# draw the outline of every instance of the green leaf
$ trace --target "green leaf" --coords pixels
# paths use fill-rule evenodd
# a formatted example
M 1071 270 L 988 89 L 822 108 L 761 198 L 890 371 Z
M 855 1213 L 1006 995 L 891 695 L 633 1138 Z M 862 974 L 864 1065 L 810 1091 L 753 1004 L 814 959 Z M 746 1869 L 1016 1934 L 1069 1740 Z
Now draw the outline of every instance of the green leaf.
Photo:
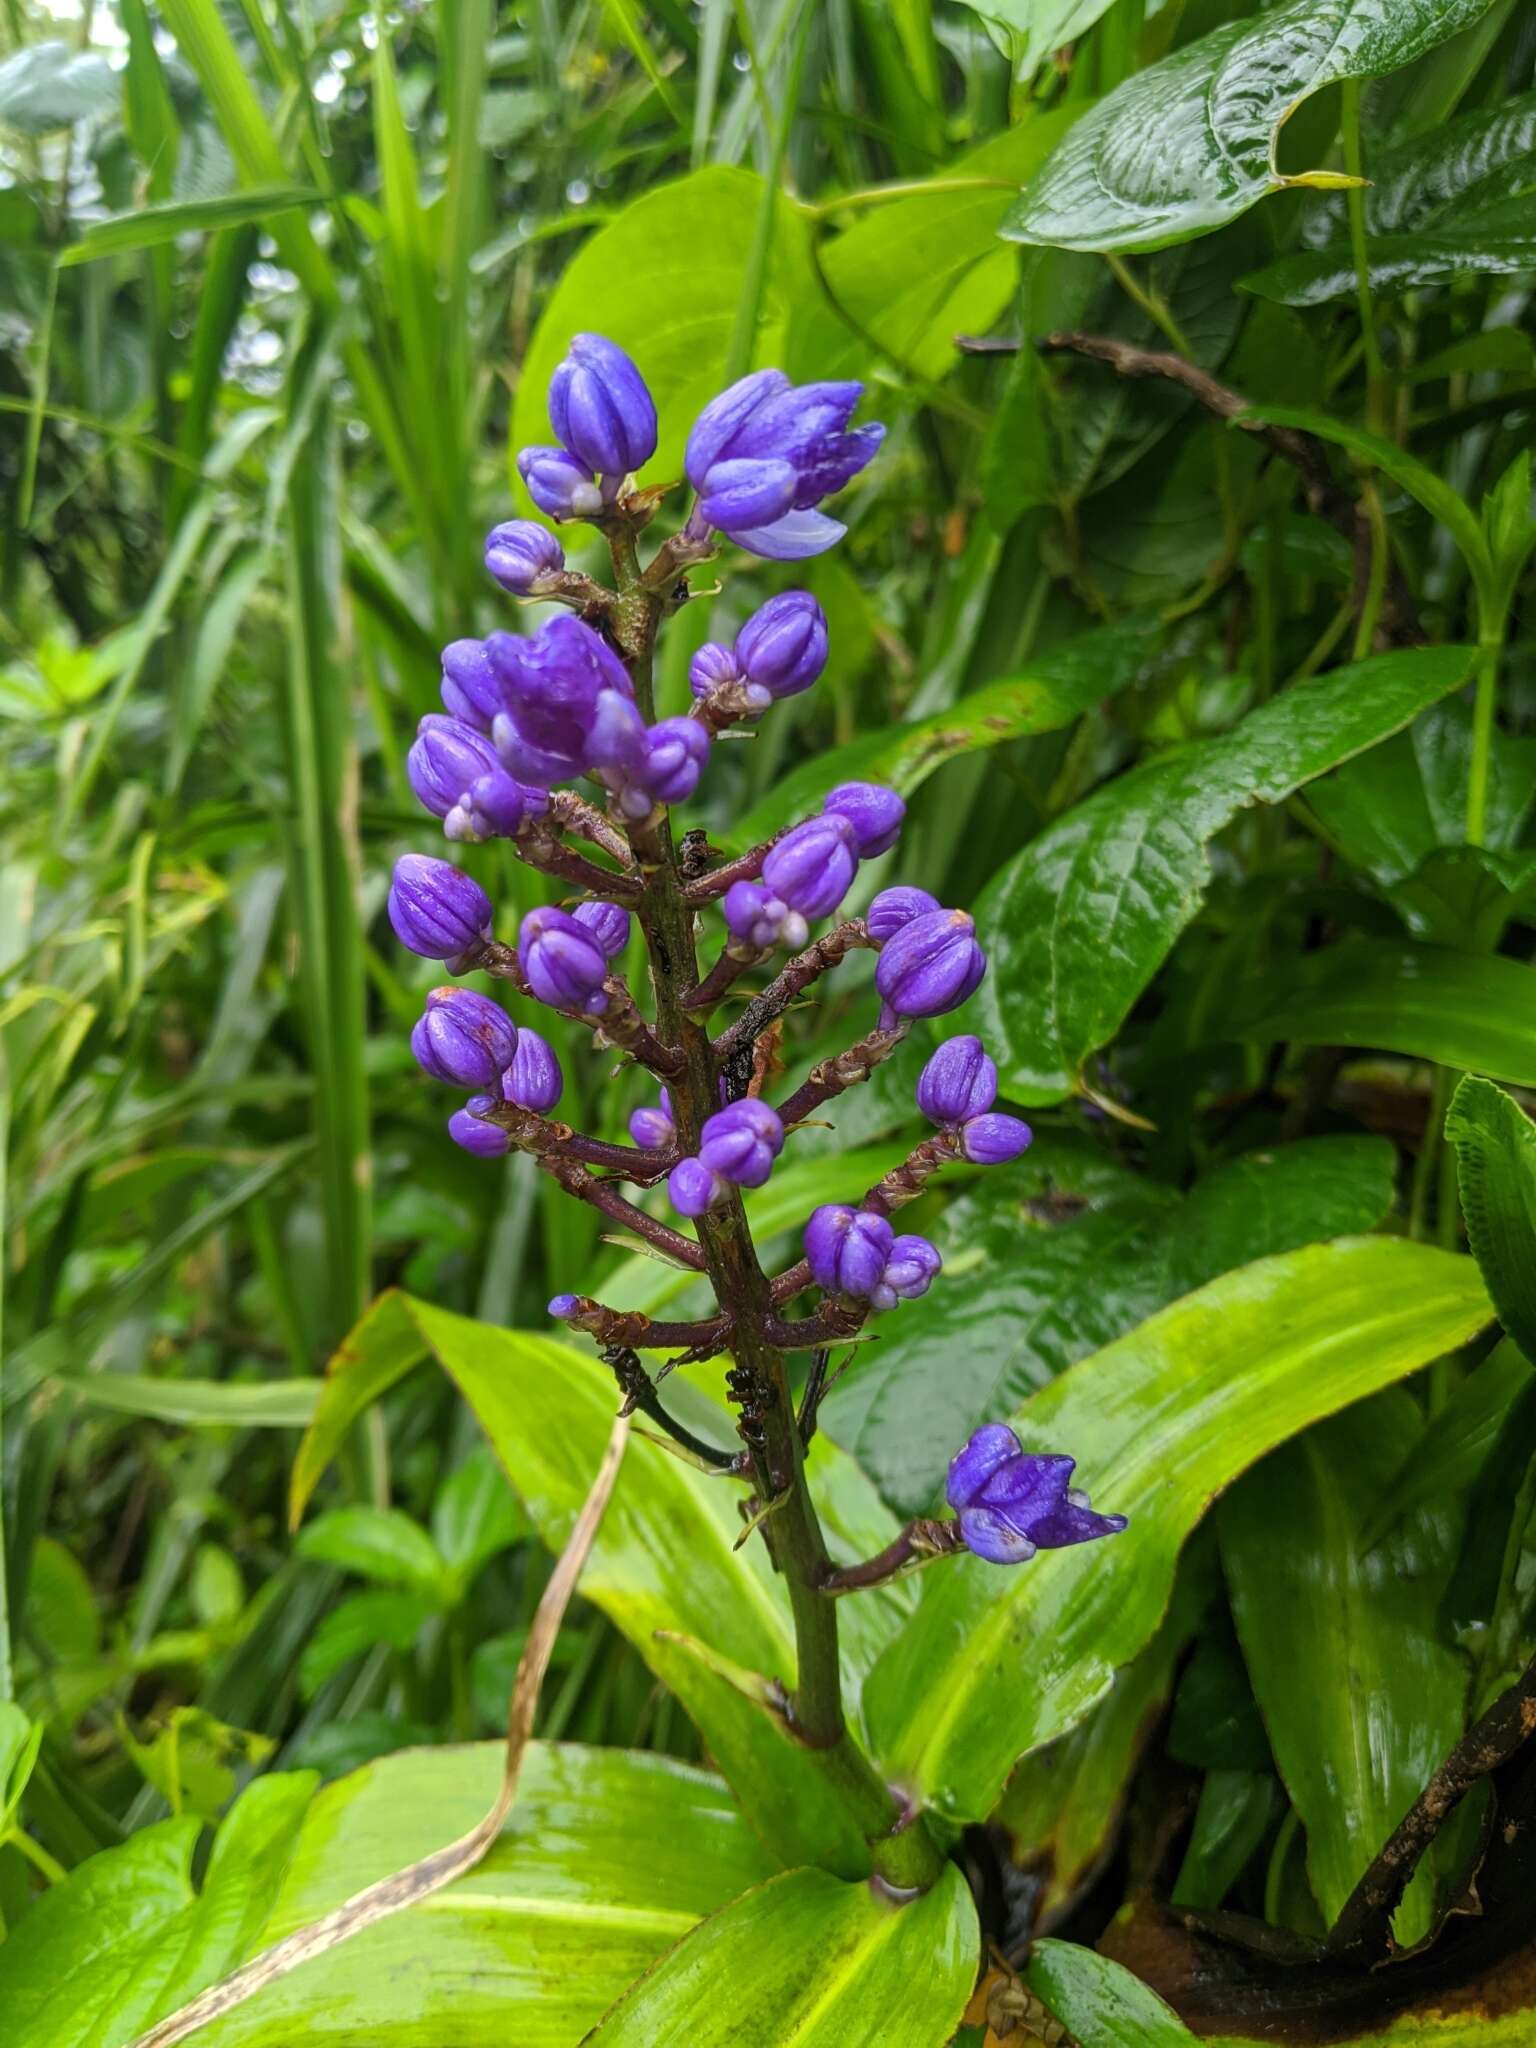
M 26 135 L 44 135 L 92 115 L 105 112 L 118 97 L 119 80 L 107 58 L 99 52 L 75 49 L 63 41 L 43 41 L 15 51 L 0 64 L 0 122 Z
M 1462 954 L 1444 948 L 1378 939 L 1351 938 L 1255 976 L 1234 996 L 1229 1015 L 1212 1021 L 1213 1035 L 1241 1041 L 1372 1047 L 1430 1060 L 1462 1072 L 1482 1073 L 1518 1086 L 1536 1086 L 1536 970 L 1509 957 Z
M 1225 225 L 1270 192 L 1313 181 L 1317 173 L 1285 178 L 1275 166 L 1280 129 L 1306 98 L 1339 80 L 1380 76 L 1403 66 L 1480 17 L 1489 0 L 1291 0 L 1256 17 L 1230 22 L 1128 79 L 1075 126 L 1010 215 L 1002 232 L 1012 240 L 1094 250 L 1154 249 Z
M 379 2048 L 512 2048 L 570 2048 L 636 1976 L 700 1920 L 770 1874 L 773 1867 L 715 1776 L 658 1755 L 534 1742 L 526 1749 L 515 1808 L 497 1842 L 474 1871 L 428 1901 L 367 1930 L 269 1988 L 199 2037 L 210 2048 L 289 2048 L 300 2039 Z M 257 1948 L 339 1907 L 347 1897 L 468 1831 L 493 1802 L 502 1767 L 501 1743 L 405 1752 L 366 1766 L 318 1793 Z
M 952 1282 L 907 1305 L 829 1399 L 825 1422 L 901 1513 L 925 1512 L 941 1486 L 947 1460 L 975 1427 L 1008 1412 L 1078 1358 L 1128 1331 L 1153 1311 L 1236 1266 L 1330 1237 L 1370 1231 L 1392 1207 L 1394 1149 L 1382 1138 L 1319 1138 L 1229 1160 L 1201 1179 L 1189 1197 L 1130 1173 L 1110 1180 L 1101 1163 L 1085 1188 L 1082 1158 L 1046 1137 L 1010 1175 L 987 1182 L 946 1210 L 936 1238 Z M 1092 1198 L 1088 1213 L 1062 1224 L 1036 1220 L 1056 1196 L 1082 1193 Z
M 1027 1450 L 1069 1452 L 1099 1507 L 1130 1517 L 1128 1532 L 1110 1542 L 1045 1554 L 1010 1572 L 967 1557 L 928 1573 L 914 1618 L 869 1675 L 865 1703 L 880 1754 L 894 1775 L 949 1814 L 977 1819 L 989 1813 L 1016 1759 L 1072 1728 L 1151 1638 L 1167 1604 L 1179 1550 L 1213 1497 L 1267 1452 L 1314 1421 L 1403 1378 L 1471 1339 L 1491 1312 L 1473 1261 L 1399 1239 L 1345 1239 L 1266 1260 L 1215 1280 L 1062 1375 L 1012 1418 Z
M 323 1515 L 300 1531 L 294 1545 L 297 1555 L 336 1566 L 383 1584 L 434 1592 L 440 1589 L 445 1570 L 443 1558 L 427 1533 L 402 1510 L 360 1504 L 336 1509 Z
M 952 707 L 915 722 L 867 733 L 798 765 L 729 833 L 732 843 L 748 847 L 811 811 L 828 791 L 846 780 L 876 780 L 908 796 L 949 759 L 1065 726 L 1081 713 L 1112 696 L 1133 680 L 1146 648 L 1144 625 L 1133 622 L 1095 630 L 1031 660 L 1025 671 L 962 696 Z
M 1513 1405 L 1532 1385 L 1532 1368 L 1514 1343 L 1507 1340 L 1499 1343 L 1484 1361 L 1457 1386 L 1436 1414 L 1431 1440 L 1408 1454 L 1373 1506 L 1361 1529 L 1361 1549 L 1370 1550 L 1398 1521 L 1422 1507 L 1464 1493 L 1475 1481 L 1487 1462 Z
M 60 1384 L 92 1406 L 191 1428 L 305 1428 L 313 1418 L 320 1389 L 319 1380 L 301 1377 L 262 1382 L 183 1380 L 104 1372 L 59 1376 Z
M 641 194 L 573 256 L 547 304 L 519 373 L 512 423 L 512 450 L 552 441 L 545 400 L 551 374 L 577 331 L 599 330 L 632 353 L 655 399 L 660 422 L 658 451 L 642 473 L 645 482 L 668 483 L 681 477 L 683 446 L 694 419 L 723 384 L 727 354 L 762 200 L 762 181 L 745 170 L 715 165 Z M 780 361 L 790 313 L 813 292 L 804 251 L 804 230 L 782 201 L 765 284 L 765 308 L 754 362 Z M 528 502 L 518 479 L 519 504 Z
M 461 1592 L 489 1559 L 530 1533 L 514 1495 L 489 1446 L 478 1444 L 438 1489 L 432 1511 L 432 1535 Z
M 1028 107 L 1017 123 L 943 167 L 927 192 L 916 186 L 909 197 L 866 208 L 848 229 L 822 245 L 818 254 L 830 291 L 813 295 L 790 324 L 784 368 L 794 381 L 859 376 L 880 352 L 921 378 L 938 380 L 955 364 L 957 333 L 985 333 L 1008 306 L 1016 280 L 1017 260 L 998 243 L 998 226 L 1010 202 L 1010 189 L 1028 181 L 1077 116 L 1076 107 L 1041 112 Z M 979 189 L 960 189 L 964 180 L 984 181 Z
M 1306 1829 L 1309 1882 L 1326 1921 L 1331 1925 L 1368 1865 L 1463 1731 L 1466 1661 L 1439 1627 L 1439 1610 L 1456 1556 L 1457 1529 L 1443 1502 L 1424 1509 L 1367 1554 L 1360 1545 L 1362 1524 L 1400 1463 L 1428 1438 L 1417 1404 L 1402 1389 L 1390 1389 L 1322 1424 L 1269 1457 L 1222 1502 L 1217 1520 L 1238 1632 L 1281 1776 Z M 1393 1925 L 1404 1947 L 1414 1946 L 1435 1924 L 1434 1878 L 1428 1864 L 1414 1876 Z
M 1248 803 L 1279 803 L 1306 782 L 1390 736 L 1465 679 L 1470 656 L 1460 648 L 1384 654 L 1297 685 L 1254 712 L 1224 738 L 1187 744 L 1143 763 L 1081 803 L 1003 866 L 977 903 L 976 915 L 993 967 L 969 1009 L 1014 1094 L 1022 1102 L 1052 1102 L 1074 1090 L 1083 1061 L 1113 1037 L 1179 935 L 1199 910 L 1210 871 L 1206 843 Z
M 1526 92 L 1459 115 L 1371 153 L 1365 202 L 1367 230 L 1372 239 L 1437 227 L 1442 220 L 1469 207 L 1507 197 L 1531 184 L 1536 166 L 1536 92 Z M 1347 211 L 1341 196 L 1315 202 L 1304 228 L 1304 239 L 1315 249 L 1342 238 Z
M 1501 1324 L 1529 1361 L 1536 1361 L 1536 1127 L 1509 1095 L 1490 1082 L 1467 1074 L 1458 1085 L 1446 1117 L 1445 1136 L 1456 1152 L 1458 1188 L 1470 1243 Z
M 1192 2048 L 1195 2039 L 1166 2004 L 1133 1974 L 1095 1951 L 1050 1938 L 1034 1943 L 1025 1979 L 1033 1991 L 1079 2040 L 1096 2048 Z
M 1109 9 L 1114 0 L 962 0 L 978 13 L 1000 51 L 1009 59 L 1019 80 L 1025 81 L 1053 53 L 1079 40 Z
M 300 1689 L 306 1699 L 312 1698 L 328 1678 L 353 1660 L 378 1647 L 388 1647 L 403 1657 L 412 1651 L 425 1624 L 437 1610 L 440 1603 L 417 1591 L 380 1590 L 348 1596 L 328 1612 L 305 1644 L 299 1667 Z
M 930 1892 L 899 1906 L 865 1886 L 851 1886 L 817 1870 L 792 1870 L 747 1894 L 682 1941 L 610 2011 L 590 2038 L 592 2048 L 625 2048 L 625 2044 L 687 2042 L 694 2048 L 846 2048 L 895 2022 L 903 2048 L 940 2048 L 951 2039 L 967 2001 L 979 1961 L 980 1937 L 970 1892 L 959 1869 L 950 1864 Z
M 42 1722 L 34 1723 L 12 1700 L 0 1700 L 0 1842 L 16 1823 L 22 1798 L 35 1766 L 45 1730 Z
M 1445 285 L 1464 277 L 1506 275 L 1536 268 L 1536 228 L 1531 227 L 1531 202 L 1525 198 L 1450 216 L 1441 231 L 1376 237 L 1369 242 L 1368 278 L 1374 295 L 1394 298 L 1431 285 Z M 1351 246 L 1343 243 L 1321 251 L 1294 253 L 1241 280 L 1241 288 L 1263 298 L 1300 308 L 1353 297 L 1358 288 L 1358 275 Z
M 89 223 L 78 240 L 59 252 L 59 267 L 69 268 L 110 256 L 163 245 L 185 234 L 201 233 L 265 220 L 272 215 L 317 203 L 321 195 L 310 187 L 288 184 L 253 187 L 205 198 L 169 202 Z
M 786 1597 L 759 1541 L 734 1548 L 741 1531 L 737 1489 L 633 1436 L 582 1582 L 582 1595 L 609 1615 L 690 1713 L 763 1840 L 786 1862 L 819 1861 L 855 1877 L 868 1869 L 865 1847 L 813 1764 L 768 1716 L 676 1643 L 658 1640 L 658 1630 L 689 1636 L 749 1671 L 794 1680 L 794 1638 Z M 435 1355 L 468 1399 L 542 1540 L 556 1551 L 565 1543 L 607 1442 L 616 1402 L 612 1375 L 598 1361 L 544 1337 L 498 1330 L 393 1294 L 382 1299 L 350 1338 L 327 1384 L 327 1396 L 294 1475 L 296 1510 L 358 1412 L 351 1380 L 369 1401 L 428 1353 Z M 831 1534 L 849 1555 L 870 1555 L 894 1538 L 897 1526 L 853 1464 L 830 1443 L 818 1438 L 810 1463 L 812 1490 Z M 912 1608 L 910 1584 L 845 1603 L 843 1641 L 847 1694 L 857 1715 L 860 1679 Z M 666 1387 L 667 1406 L 697 1433 L 723 1446 L 731 1443 L 732 1419 L 680 1373 Z
M 189 1872 L 202 1823 L 190 1817 L 150 1825 L 121 1845 L 91 1857 L 34 1903 L 26 1917 L 26 1936 L 0 1944 L 0 2005 L 6 2013 L 6 2048 L 118 2048 L 228 1972 L 246 1955 L 269 1910 L 316 1783 L 312 1773 L 264 1776 L 249 1787 L 221 1826 L 201 1889 L 194 1890 Z
M 1202 1786 L 1191 1833 L 1170 1900 L 1177 1907 L 1209 1911 L 1217 1909 L 1263 1841 L 1282 1803 L 1274 1778 L 1266 1772 L 1222 1768 L 1209 1771 Z

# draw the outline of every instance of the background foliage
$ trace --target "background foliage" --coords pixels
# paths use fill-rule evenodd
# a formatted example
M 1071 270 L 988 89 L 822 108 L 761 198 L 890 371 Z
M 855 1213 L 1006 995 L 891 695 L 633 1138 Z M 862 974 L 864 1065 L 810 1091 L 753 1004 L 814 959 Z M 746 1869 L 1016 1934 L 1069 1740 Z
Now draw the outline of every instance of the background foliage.
M 953 1283 L 901 1311 L 829 1401 L 820 1487 L 849 1548 L 931 1504 L 947 1453 L 976 1422 L 1020 1408 L 1029 1438 L 1070 1443 L 1104 1506 L 1133 1515 L 1113 1579 L 1084 1551 L 998 1587 L 969 1567 L 850 1626 L 867 1737 L 959 1827 L 1000 1815 L 967 1849 L 994 1937 L 1036 1922 L 1090 1942 L 1141 1891 L 1320 1937 L 1428 1773 L 1531 1656 L 1533 1163 L 1536 697 L 1528 631 L 1536 25 L 1513 1 L 997 1 L 447 1 L 397 12 L 263 0 L 8 1 L 0 27 L 0 1145 L 4 1182 L 0 1885 L 8 2008 L 57 2048 L 61 1975 L 89 2039 L 123 2041 L 243 1951 L 335 1902 L 304 1844 L 343 1828 L 359 1882 L 446 1834 L 442 1765 L 393 1752 L 494 1734 L 532 1611 L 612 1411 L 603 1376 L 537 1333 L 556 1283 L 644 1308 L 687 1295 L 687 1277 L 608 1244 L 519 1157 L 493 1167 L 455 1152 L 404 1041 L 430 975 L 392 942 L 380 910 L 394 856 L 434 846 L 401 767 L 446 640 L 513 621 L 478 565 L 482 531 L 521 504 L 511 453 L 546 436 L 544 386 L 571 333 L 595 327 L 632 349 L 658 397 L 664 440 L 644 481 L 672 479 L 693 412 L 744 363 L 867 380 L 887 445 L 845 502 L 851 540 L 809 573 L 834 634 L 826 678 L 710 769 L 706 823 L 719 846 L 745 846 L 850 773 L 889 779 L 910 799 L 907 837 L 880 873 L 977 906 L 994 971 L 971 1008 L 1038 1140 L 1020 1169 L 925 1201 Z M 788 1640 L 776 1590 L 707 1487 L 643 1453 L 561 1643 L 539 1735 L 645 1755 L 539 1751 L 519 1828 L 473 1882 L 526 1915 L 537 2023 L 567 2041 L 693 1922 L 780 1867 L 851 1854 L 815 1797 L 744 1791 L 784 1758 L 728 1690 L 651 1635 L 662 1620 L 769 1671 Z M 590 1976 L 536 1932 L 570 1876 L 536 1842 L 623 1810 L 646 1854 L 709 1796 L 704 1754 L 735 1778 L 755 1830 L 719 1812 L 709 1877 L 668 1869 L 631 1899 L 633 1855 L 611 1840 L 581 1882 L 609 1927 Z M 918 1043 L 812 1132 L 752 1206 L 760 1241 L 866 1186 L 905 1153 Z M 1066 2014 L 1138 2013 L 1136 2041 L 1188 2038 L 1107 1962 L 1049 1942 L 1031 1979 Z M 688 657 L 785 579 L 741 558 L 670 627 L 659 694 L 681 709 Z M 121 1931 L 98 1994 L 74 1978 L 64 1873 L 131 1838 L 102 1909 Z M 387 1288 L 348 1352 L 363 1374 L 299 1479 L 319 1510 L 288 1534 L 287 1477 L 328 1356 Z M 1478 1852 L 1476 1799 L 1421 1867 L 1397 1920 L 1405 1943 L 1437 1928 Z M 800 1874 L 773 1880 L 783 1922 L 842 1929 L 850 1998 L 894 1996 L 864 1971 L 871 1929 Z M 640 1091 L 573 1044 L 563 1115 L 617 1133 Z M 456 1894 L 422 1976 L 422 2008 L 486 1957 L 472 1897 Z M 469 858 L 510 916 L 543 886 L 492 846 Z M 861 999 L 853 964 L 792 1051 L 808 1063 Z M 476 1750 L 450 1793 L 472 1818 L 493 1765 Z M 196 1882 L 192 1844 L 253 1779 Z M 964 1942 L 935 1893 L 922 1943 Z M 970 354 L 964 334 L 1056 344 Z M 1170 350 L 1216 385 L 1146 369 Z M 129 1953 L 139 2004 L 112 2010 Z

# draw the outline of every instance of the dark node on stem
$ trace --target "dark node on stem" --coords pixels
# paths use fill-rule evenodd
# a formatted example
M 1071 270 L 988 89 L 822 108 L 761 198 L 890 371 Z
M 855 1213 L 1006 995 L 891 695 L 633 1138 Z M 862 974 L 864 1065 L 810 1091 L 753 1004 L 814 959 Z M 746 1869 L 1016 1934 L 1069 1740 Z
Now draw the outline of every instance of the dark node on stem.
M 684 836 L 679 847 L 678 860 L 679 873 L 685 882 L 693 881 L 706 874 L 715 855 L 710 845 L 707 832 L 701 828 L 692 828 Z

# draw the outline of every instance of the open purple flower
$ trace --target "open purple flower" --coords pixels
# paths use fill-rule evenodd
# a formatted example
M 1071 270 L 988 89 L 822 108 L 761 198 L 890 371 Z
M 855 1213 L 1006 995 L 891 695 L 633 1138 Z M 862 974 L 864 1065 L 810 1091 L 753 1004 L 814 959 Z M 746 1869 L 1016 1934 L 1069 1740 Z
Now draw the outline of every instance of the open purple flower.
M 491 736 L 501 758 L 517 779 L 544 787 L 574 778 L 594 765 L 594 732 L 598 725 L 599 701 L 607 692 L 632 712 L 633 686 L 621 660 L 600 634 L 577 618 L 562 615 L 548 622 L 531 638 L 498 631 L 485 642 L 485 652 L 501 688 L 503 707 L 492 719 Z
M 1025 1562 L 1040 1548 L 1064 1547 L 1121 1532 L 1127 1525 L 1126 1517 L 1092 1512 L 1086 1494 L 1068 1486 L 1076 1462 L 1070 1456 L 1025 1453 L 1013 1431 L 1003 1424 L 988 1424 L 975 1431 L 950 1464 L 946 1492 L 949 1505 L 958 1512 L 963 1542 L 978 1556 L 997 1565 Z
M 840 539 L 847 528 L 814 509 L 822 498 L 842 488 L 874 456 L 885 431 L 879 424 L 849 430 L 847 424 L 864 388 L 857 382 L 824 382 L 795 387 L 779 369 L 764 369 L 741 378 L 707 406 L 696 421 L 686 448 L 685 469 L 700 498 L 697 517 L 706 525 L 720 529 L 746 550 L 772 559 L 795 560 L 821 553 Z

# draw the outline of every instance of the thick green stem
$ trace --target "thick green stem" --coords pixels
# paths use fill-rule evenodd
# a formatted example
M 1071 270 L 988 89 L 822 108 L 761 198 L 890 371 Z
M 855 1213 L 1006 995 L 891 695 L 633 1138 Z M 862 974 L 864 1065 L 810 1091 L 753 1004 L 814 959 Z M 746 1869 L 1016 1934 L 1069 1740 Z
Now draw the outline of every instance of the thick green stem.
M 759 1264 L 740 1196 L 734 1189 L 728 1199 L 698 1219 L 698 1236 L 718 1302 L 732 1314 L 733 1389 L 763 1508 L 762 1532 L 787 1588 L 796 1636 L 797 1675 L 790 1710 L 795 1736 L 815 1758 L 865 1837 L 876 1873 L 895 1889 L 922 1889 L 936 1879 L 943 1861 L 921 1817 L 910 1816 L 850 1735 L 843 1713 L 836 1600 L 820 1588 L 832 1567 L 806 1479 L 803 1448 L 783 1359 L 765 1335 L 775 1311 L 768 1280 Z M 719 1102 L 719 1063 L 703 1016 L 683 1007 L 698 981 L 693 906 L 686 902 L 666 819 L 632 827 L 630 843 L 647 879 L 637 913 L 647 944 L 656 999 L 656 1036 L 682 1054 L 683 1072 L 670 1086 L 680 1146 L 685 1155 L 697 1151 L 702 1123 Z M 607 526 L 618 591 L 612 627 L 635 684 L 636 700 L 646 718 L 654 716 L 651 676 L 654 640 L 669 594 L 647 579 L 638 562 L 634 528 L 620 512 Z

